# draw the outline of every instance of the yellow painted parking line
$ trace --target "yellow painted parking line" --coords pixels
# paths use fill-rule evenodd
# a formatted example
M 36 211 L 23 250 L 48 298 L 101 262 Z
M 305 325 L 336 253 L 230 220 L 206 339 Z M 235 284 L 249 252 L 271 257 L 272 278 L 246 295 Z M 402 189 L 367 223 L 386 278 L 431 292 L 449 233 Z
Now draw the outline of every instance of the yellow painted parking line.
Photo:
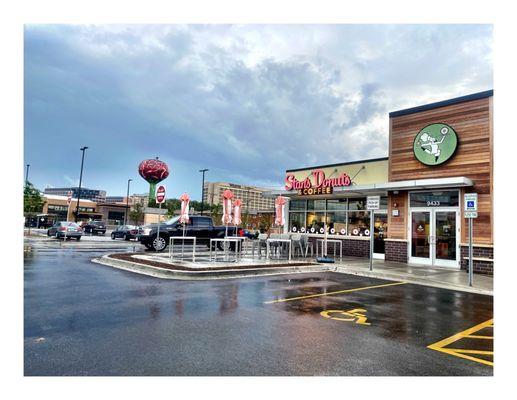
M 473 354 L 488 355 L 492 355 L 494 354 L 493 351 L 476 350 L 460 349 L 448 348 L 449 352 L 450 351 L 467 354 Z
M 337 294 L 349 293 L 359 291 L 392 286 L 405 284 L 408 282 L 396 282 L 393 283 L 378 285 L 349 289 L 331 292 L 322 293 L 310 295 L 287 298 L 268 301 L 264 302 L 264 304 L 270 304 L 283 302 L 299 300 L 303 299 L 319 297 Z
M 473 349 L 465 349 L 447 348 L 446 346 L 465 338 L 474 339 L 493 339 L 493 337 L 481 335 L 473 335 L 477 332 L 488 327 L 493 327 L 493 319 L 491 319 L 482 323 L 435 343 L 427 346 L 430 349 L 442 352 L 447 354 L 466 359 L 487 365 L 493 366 L 493 361 L 486 360 L 481 358 L 471 356 L 468 354 L 479 355 L 493 355 L 493 351 L 489 351 Z
M 475 339 L 482 339 L 493 340 L 493 336 L 489 336 L 475 335 L 468 335 L 465 337 Z

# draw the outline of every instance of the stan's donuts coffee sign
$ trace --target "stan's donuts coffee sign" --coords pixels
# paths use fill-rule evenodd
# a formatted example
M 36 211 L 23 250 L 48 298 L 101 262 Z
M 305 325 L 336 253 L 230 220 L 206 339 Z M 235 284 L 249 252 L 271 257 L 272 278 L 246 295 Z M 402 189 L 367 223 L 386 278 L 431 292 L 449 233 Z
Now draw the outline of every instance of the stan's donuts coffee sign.
M 342 187 L 351 185 L 351 180 L 348 174 L 344 173 L 336 177 L 331 177 L 327 178 L 324 171 L 322 169 L 312 170 L 309 176 L 303 180 L 296 179 L 295 175 L 291 173 L 286 173 L 285 184 L 285 189 L 289 191 L 293 190 L 297 190 L 299 195 L 310 195 L 333 194 L 333 187 Z

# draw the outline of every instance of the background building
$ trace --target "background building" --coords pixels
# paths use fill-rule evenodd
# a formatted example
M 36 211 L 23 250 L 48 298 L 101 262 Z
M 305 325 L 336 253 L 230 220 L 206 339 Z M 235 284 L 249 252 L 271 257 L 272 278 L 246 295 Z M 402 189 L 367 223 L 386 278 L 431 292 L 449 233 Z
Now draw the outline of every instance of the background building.
M 44 222 L 44 225 L 50 225 L 58 221 L 74 221 L 77 204 L 77 198 L 73 197 L 70 206 L 68 205 L 67 196 L 54 195 L 48 194 L 43 194 L 45 202 L 41 214 L 38 215 L 40 222 Z M 97 212 L 97 203 L 90 200 L 81 198 L 79 204 L 79 214 L 78 219 L 86 221 L 90 219 L 101 219 L 102 215 Z
M 95 201 L 100 201 L 104 202 L 106 199 L 106 191 L 104 190 L 91 189 L 85 188 L 81 188 L 80 198 Z M 44 194 L 56 195 L 61 196 L 67 196 L 69 191 L 73 192 L 72 193 L 72 197 L 78 198 L 79 187 L 66 187 L 62 188 L 44 188 Z
M 135 194 L 129 196 L 129 205 L 132 206 L 137 204 L 141 204 L 142 206 L 146 207 L 148 203 L 148 196 L 147 194 L 141 195 L 143 194 Z M 104 199 L 103 203 L 108 204 L 126 204 L 127 198 L 126 196 L 106 196 L 105 201 Z
M 265 197 L 264 193 L 272 191 L 270 189 L 236 184 L 224 182 L 205 182 L 204 191 L 203 202 L 209 204 L 210 206 L 215 205 L 222 204 L 222 195 L 225 190 L 229 189 L 234 193 L 235 197 L 241 199 L 243 203 L 242 208 L 243 212 L 247 212 L 270 211 L 274 210 L 274 199 Z

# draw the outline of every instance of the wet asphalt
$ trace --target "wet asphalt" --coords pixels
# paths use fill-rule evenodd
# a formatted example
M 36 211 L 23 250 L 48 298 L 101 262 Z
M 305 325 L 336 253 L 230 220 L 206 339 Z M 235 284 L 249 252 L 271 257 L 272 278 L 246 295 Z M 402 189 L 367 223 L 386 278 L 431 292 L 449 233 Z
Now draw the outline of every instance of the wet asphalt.
M 40 249 L 25 258 L 24 319 L 24 375 L 191 375 L 196 376 L 221 375 L 341 375 L 378 376 L 409 375 L 493 375 L 493 367 L 430 349 L 426 346 L 493 318 L 493 297 L 408 284 L 387 286 L 360 291 L 327 295 L 273 303 L 266 303 L 276 300 L 393 283 L 388 281 L 334 273 L 302 274 L 205 281 L 172 281 L 143 276 L 92 263 L 91 259 L 105 253 L 100 250 Z M 454 344 L 455 348 L 492 350 L 492 340 L 465 339 Z M 367 325 L 359 324 L 348 315 L 335 312 L 327 315 L 348 320 L 325 318 L 319 313 L 326 310 L 358 310 L 365 316 Z

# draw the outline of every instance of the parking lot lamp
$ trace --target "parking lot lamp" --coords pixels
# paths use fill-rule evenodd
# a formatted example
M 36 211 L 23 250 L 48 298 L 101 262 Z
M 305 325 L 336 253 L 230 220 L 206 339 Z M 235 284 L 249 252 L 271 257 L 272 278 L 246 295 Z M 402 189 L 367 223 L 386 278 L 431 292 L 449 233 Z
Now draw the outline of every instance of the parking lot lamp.
M 28 184 L 28 180 L 29 170 L 30 164 L 27 164 L 26 167 L 25 183 L 25 186 L 29 185 Z
M 78 222 L 78 218 L 79 206 L 81 192 L 82 178 L 84 162 L 85 150 L 89 148 L 85 146 L 79 149 L 82 151 L 82 156 L 80 174 L 79 184 L 77 196 L 77 201 L 75 217 L 75 222 L 77 223 Z
M 200 215 L 203 215 L 204 205 L 204 189 L 205 177 L 205 173 L 210 170 L 208 169 L 202 169 L 198 171 L 201 172 L 202 172 L 202 193 L 201 204 L 201 208 Z
M 124 224 L 125 226 L 127 224 L 127 220 L 129 209 L 129 197 L 130 183 L 132 180 L 133 179 L 128 179 L 127 186 L 126 207 L 126 211 L 125 215 Z

